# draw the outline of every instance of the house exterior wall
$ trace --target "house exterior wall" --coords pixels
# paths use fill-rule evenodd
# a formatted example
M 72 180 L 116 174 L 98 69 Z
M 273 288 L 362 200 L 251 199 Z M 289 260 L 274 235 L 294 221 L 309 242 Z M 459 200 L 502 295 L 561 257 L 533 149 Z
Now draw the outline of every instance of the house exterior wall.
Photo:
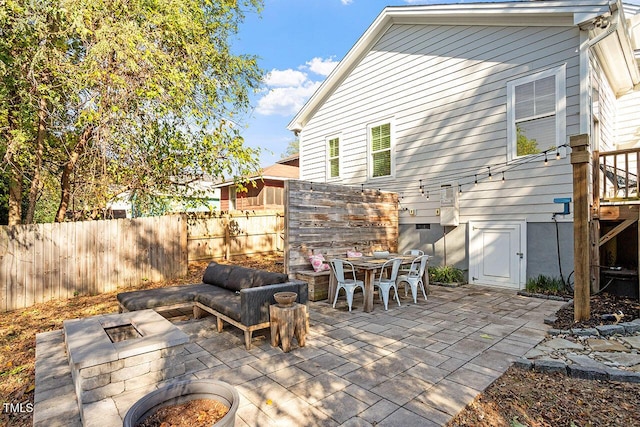
M 460 227 L 447 241 L 447 260 L 460 259 L 463 264 L 467 262 L 465 224 L 470 220 L 525 220 L 529 223 L 548 224 L 540 230 L 550 230 L 552 213 L 561 210 L 552 199 L 572 196 L 572 170 L 568 156 L 557 160 L 553 152 L 546 167 L 541 158 L 515 166 L 507 161 L 507 82 L 540 71 L 564 66 L 566 75 L 566 141 L 559 141 L 558 146 L 568 142 L 568 136 L 580 133 L 580 89 L 579 30 L 572 26 L 558 27 L 392 25 L 305 126 L 301 135 L 301 179 L 326 182 L 326 139 L 339 134 L 341 141 L 341 171 L 339 179 L 332 182 L 398 192 L 402 209 L 400 219 L 401 241 L 412 247 L 415 239 L 415 224 L 422 223 L 433 225 L 431 232 L 419 232 L 420 245 L 437 248 L 441 240 L 439 187 L 443 184 L 461 185 L 459 200 Z M 368 178 L 367 125 L 391 122 L 396 163 L 394 176 L 377 179 Z M 545 247 L 535 242 L 556 236 L 529 233 L 531 247 Z M 419 179 L 430 192 L 430 198 L 419 195 Z M 494 165 L 492 179 L 488 180 L 487 165 Z M 561 222 L 572 221 L 572 215 L 557 218 Z M 457 248 L 458 253 L 449 250 L 449 246 Z M 480 182 L 475 186 L 475 174 Z M 500 170 L 505 172 L 504 183 Z M 536 261 L 529 257 L 529 265 Z
M 616 140 L 618 149 L 635 148 L 640 147 L 640 92 L 633 92 L 623 96 L 618 99 L 618 110 L 616 126 Z

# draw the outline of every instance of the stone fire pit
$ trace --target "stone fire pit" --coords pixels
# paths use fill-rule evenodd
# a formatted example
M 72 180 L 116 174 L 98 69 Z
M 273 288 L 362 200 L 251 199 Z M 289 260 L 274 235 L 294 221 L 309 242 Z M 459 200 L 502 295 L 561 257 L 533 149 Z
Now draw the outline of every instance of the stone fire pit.
M 63 321 L 65 342 L 81 416 L 84 424 L 83 405 L 111 397 L 126 391 L 162 381 L 184 374 L 185 366 L 177 355 L 181 354 L 185 344 L 189 342 L 189 337 L 170 322 L 153 310 L 138 311 Z

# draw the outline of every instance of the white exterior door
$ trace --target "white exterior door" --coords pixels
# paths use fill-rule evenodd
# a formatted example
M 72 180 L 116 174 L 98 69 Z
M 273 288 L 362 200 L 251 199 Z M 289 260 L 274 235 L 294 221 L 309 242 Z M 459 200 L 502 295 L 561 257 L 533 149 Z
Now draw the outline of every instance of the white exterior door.
M 469 283 L 520 289 L 524 288 L 526 280 L 526 221 L 469 221 L 469 251 L 470 255 L 469 266 Z

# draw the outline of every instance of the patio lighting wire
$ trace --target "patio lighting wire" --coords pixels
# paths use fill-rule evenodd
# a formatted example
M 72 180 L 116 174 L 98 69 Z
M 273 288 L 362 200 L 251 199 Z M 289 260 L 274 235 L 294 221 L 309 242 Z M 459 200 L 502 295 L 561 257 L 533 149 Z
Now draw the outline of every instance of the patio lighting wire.
M 424 191 L 431 190 L 438 190 L 442 184 L 450 183 L 455 177 L 460 185 L 474 184 L 478 181 L 492 177 L 491 167 L 495 173 L 502 173 L 504 178 L 504 173 L 518 168 L 521 166 L 537 161 L 546 156 L 549 151 L 556 151 L 562 147 L 568 147 L 568 144 L 564 144 L 557 147 L 551 148 L 532 156 L 523 157 L 510 162 L 504 162 L 483 166 L 483 168 L 489 168 L 489 172 L 478 173 L 478 167 L 470 167 L 459 169 L 453 172 L 442 174 L 438 174 L 436 182 L 428 183 L 427 179 L 422 179 L 422 188 Z M 460 173 L 473 170 L 474 174 L 460 176 Z

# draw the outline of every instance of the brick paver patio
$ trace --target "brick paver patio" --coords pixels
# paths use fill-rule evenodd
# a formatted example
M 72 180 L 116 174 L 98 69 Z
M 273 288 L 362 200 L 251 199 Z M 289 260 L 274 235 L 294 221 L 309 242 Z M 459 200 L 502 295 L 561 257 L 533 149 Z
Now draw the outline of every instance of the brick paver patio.
M 505 371 L 515 359 L 525 354 L 545 337 L 547 327 L 542 320 L 556 311 L 564 303 L 520 296 L 514 291 L 488 287 L 464 286 L 456 288 L 431 287 L 428 301 L 403 298 L 401 307 L 391 303 L 385 312 L 377 298 L 374 312 L 362 313 L 362 299 L 355 299 L 353 312 L 348 312 L 343 297 L 335 310 L 326 302 L 310 302 L 310 330 L 304 348 L 294 346 L 290 353 L 271 347 L 268 330 L 256 332 L 252 350 L 245 350 L 241 331 L 225 325 L 225 332 L 217 334 L 213 317 L 196 320 L 173 320 L 179 328 L 191 337 L 185 351 L 186 369 L 185 378 L 215 378 L 235 385 L 241 397 L 235 426 L 436 426 L 445 424 Z M 34 426 L 81 426 L 78 407 L 65 354 L 62 330 L 37 335 Z M 142 396 L 161 384 L 152 384 L 125 391 L 120 395 L 85 406 L 86 426 L 119 426 L 129 407 Z

